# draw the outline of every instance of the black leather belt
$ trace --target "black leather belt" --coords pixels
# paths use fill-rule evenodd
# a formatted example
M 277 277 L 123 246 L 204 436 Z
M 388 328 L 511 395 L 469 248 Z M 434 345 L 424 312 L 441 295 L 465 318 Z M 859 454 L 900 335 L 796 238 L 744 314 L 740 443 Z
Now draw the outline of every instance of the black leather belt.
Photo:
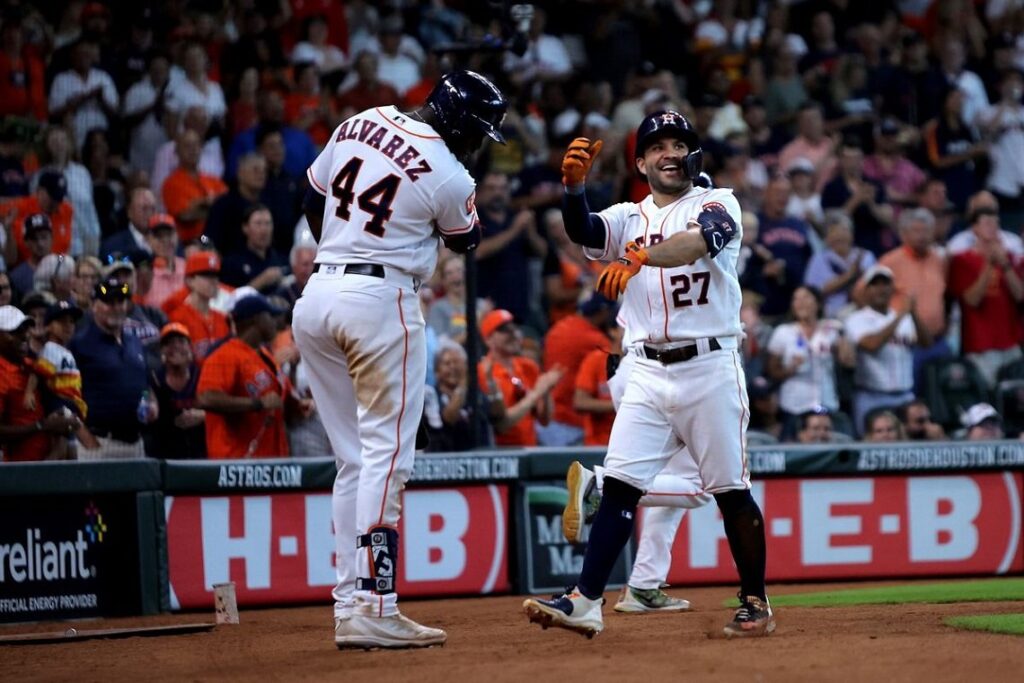
M 643 350 L 644 354 L 648 359 L 660 362 L 664 365 L 688 361 L 696 357 L 699 352 L 696 344 L 688 346 L 665 349 L 660 349 L 644 345 Z M 709 351 L 716 351 L 722 348 L 717 339 L 711 338 L 709 342 Z
M 314 264 L 313 273 L 320 272 L 322 267 L 335 266 L 342 269 L 342 272 L 349 274 L 355 274 L 385 279 L 385 271 L 383 265 L 375 264 L 362 263 L 358 264 Z

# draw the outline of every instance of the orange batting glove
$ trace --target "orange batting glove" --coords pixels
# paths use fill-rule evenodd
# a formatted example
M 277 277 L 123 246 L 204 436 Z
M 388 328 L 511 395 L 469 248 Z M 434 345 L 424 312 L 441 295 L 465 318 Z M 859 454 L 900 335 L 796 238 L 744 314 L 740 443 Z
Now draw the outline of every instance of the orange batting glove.
M 605 297 L 614 301 L 625 290 L 629 280 L 640 271 L 643 266 L 649 262 L 649 255 L 647 250 L 640 247 L 635 242 L 631 242 L 626 245 L 625 254 L 607 266 L 598 278 L 596 289 Z
M 569 187 L 584 185 L 586 177 L 589 172 L 594 160 L 603 146 L 603 142 L 599 140 L 592 142 L 587 138 L 581 137 L 575 139 L 569 146 L 564 156 L 561 169 L 563 174 L 563 184 Z

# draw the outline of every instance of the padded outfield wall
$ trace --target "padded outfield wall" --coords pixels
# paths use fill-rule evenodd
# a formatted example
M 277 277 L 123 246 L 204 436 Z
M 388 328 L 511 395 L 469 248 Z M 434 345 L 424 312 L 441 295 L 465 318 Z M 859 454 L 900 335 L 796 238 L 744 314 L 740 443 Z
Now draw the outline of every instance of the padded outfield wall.
M 0 622 L 151 613 L 212 605 L 212 584 L 234 580 L 241 606 L 327 602 L 334 581 L 330 489 L 334 474 L 331 458 L 248 461 L 5 464 L 0 467 Z M 1024 442 L 948 442 L 928 444 L 846 445 L 840 450 L 812 446 L 751 447 L 754 494 L 765 512 L 771 581 L 1017 574 L 1024 572 L 1021 529 L 1024 518 Z M 439 596 L 554 591 L 573 581 L 582 561 L 582 547 L 567 544 L 561 536 L 560 512 L 566 496 L 562 476 L 573 458 L 593 466 L 603 457 L 602 449 L 532 450 L 421 456 L 403 498 L 399 582 L 404 596 Z M 685 585 L 734 582 L 734 570 L 715 505 L 688 512 L 675 542 L 669 582 Z M 613 583 L 624 583 L 634 550 L 626 549 L 613 576 Z

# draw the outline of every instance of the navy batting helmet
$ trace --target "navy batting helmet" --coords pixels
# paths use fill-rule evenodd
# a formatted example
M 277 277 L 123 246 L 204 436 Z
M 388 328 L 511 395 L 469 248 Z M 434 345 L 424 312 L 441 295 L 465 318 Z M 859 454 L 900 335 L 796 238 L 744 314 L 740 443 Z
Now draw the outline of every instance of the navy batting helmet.
M 443 137 L 456 140 L 470 139 L 483 133 L 504 145 L 505 139 L 499 130 L 507 108 L 507 101 L 495 85 L 483 76 L 469 70 L 457 70 L 444 75 L 429 95 L 426 103 L 434 114 Z
M 684 162 L 685 175 L 692 180 L 696 180 L 702 171 L 703 161 L 703 153 L 698 135 L 690 122 L 680 113 L 670 110 L 665 110 L 652 113 L 645 117 L 637 129 L 636 158 L 642 158 L 647 148 L 657 140 L 663 137 L 677 137 L 685 142 L 689 150 Z

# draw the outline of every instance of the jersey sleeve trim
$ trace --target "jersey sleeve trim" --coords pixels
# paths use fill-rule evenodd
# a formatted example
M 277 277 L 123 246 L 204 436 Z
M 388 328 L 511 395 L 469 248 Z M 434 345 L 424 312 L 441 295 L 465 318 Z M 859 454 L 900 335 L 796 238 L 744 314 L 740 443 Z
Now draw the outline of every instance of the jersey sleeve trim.
M 446 236 L 459 234 L 463 234 L 472 230 L 479 221 L 477 216 L 474 212 L 470 222 L 466 226 L 457 228 L 445 229 L 438 226 L 438 229 L 441 234 Z
M 605 224 L 605 243 L 604 248 L 600 250 L 584 246 L 583 249 L 584 255 L 589 259 L 595 261 L 603 261 L 607 259 L 611 246 L 612 239 L 610 222 L 599 212 L 590 215 L 597 216 Z
M 326 197 L 328 193 L 327 192 L 326 188 L 322 187 L 319 183 L 314 176 L 312 170 L 311 166 L 306 173 L 308 179 L 312 187 L 320 194 Z

